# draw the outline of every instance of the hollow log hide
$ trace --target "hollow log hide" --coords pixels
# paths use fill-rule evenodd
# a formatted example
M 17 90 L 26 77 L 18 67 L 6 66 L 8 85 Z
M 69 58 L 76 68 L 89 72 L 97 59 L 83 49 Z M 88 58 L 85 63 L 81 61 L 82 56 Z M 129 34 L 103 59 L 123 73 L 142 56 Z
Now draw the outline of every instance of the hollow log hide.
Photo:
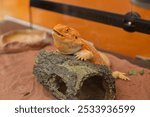
M 64 55 L 58 52 L 51 52 L 41 51 L 37 56 L 35 62 L 35 64 L 33 68 L 33 72 L 40 83 L 46 88 L 58 99 L 69 99 L 88 100 L 92 100 L 97 99 L 95 100 L 106 99 L 114 99 L 115 97 L 115 81 L 111 74 L 111 70 L 104 65 L 101 65 L 93 64 L 88 61 L 81 61 L 76 59 L 75 56 L 71 55 Z

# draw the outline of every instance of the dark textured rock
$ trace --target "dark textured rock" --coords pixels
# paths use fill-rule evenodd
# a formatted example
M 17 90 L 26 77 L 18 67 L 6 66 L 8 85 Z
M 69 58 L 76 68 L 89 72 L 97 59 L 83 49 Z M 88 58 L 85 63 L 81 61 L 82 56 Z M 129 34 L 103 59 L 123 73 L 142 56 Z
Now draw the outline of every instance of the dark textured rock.
M 48 90 L 52 92 L 55 97 L 59 99 L 114 99 L 115 97 L 115 81 L 112 77 L 111 72 L 106 66 L 102 65 L 96 65 L 91 63 L 87 61 L 84 62 L 76 59 L 74 56 L 68 55 L 63 55 L 59 53 L 55 52 L 49 52 L 41 51 L 38 55 L 36 59 L 36 62 L 33 69 L 33 72 L 41 84 L 45 86 Z

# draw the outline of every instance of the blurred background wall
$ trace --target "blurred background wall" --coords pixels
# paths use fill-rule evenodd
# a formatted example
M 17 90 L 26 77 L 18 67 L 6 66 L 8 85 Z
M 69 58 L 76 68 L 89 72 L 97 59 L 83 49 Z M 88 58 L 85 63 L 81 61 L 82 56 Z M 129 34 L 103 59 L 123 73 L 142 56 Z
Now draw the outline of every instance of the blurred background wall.
M 55 25 L 59 23 L 65 24 L 75 28 L 80 31 L 82 37 L 88 40 L 93 42 L 96 47 L 105 50 L 114 52 L 128 56 L 134 57 L 138 55 L 145 57 L 150 57 L 150 35 L 134 32 L 136 33 L 129 33 L 119 28 L 114 27 L 95 22 L 83 19 L 65 15 L 53 12 L 40 9 L 36 8 L 31 8 L 32 13 L 32 17 L 33 23 L 42 26 L 49 28 L 51 28 Z M 74 5 L 77 6 L 85 7 L 99 10 L 103 10 L 116 13 L 122 14 L 126 14 L 127 12 L 134 11 L 138 12 L 142 17 L 142 18 L 150 20 L 150 9 L 146 9 L 132 4 L 130 0 L 77 0 L 50 0 L 56 2 L 57 2 Z M 29 0 L 0 0 L 0 20 L 4 19 L 4 17 L 9 16 L 29 22 Z

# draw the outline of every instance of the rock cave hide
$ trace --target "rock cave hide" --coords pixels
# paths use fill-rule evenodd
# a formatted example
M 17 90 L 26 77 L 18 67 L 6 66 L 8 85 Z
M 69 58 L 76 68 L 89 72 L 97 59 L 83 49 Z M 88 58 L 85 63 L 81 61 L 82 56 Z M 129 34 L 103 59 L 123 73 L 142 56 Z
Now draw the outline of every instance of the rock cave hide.
M 35 64 L 33 68 L 33 72 L 36 77 L 41 84 L 48 90 L 58 99 L 65 99 L 73 100 L 71 99 L 82 100 L 100 100 L 104 99 L 105 100 L 110 99 L 114 99 L 115 97 L 115 79 L 112 77 L 110 69 L 104 65 L 99 65 L 93 64 L 88 61 L 81 61 L 76 59 L 75 56 L 71 55 L 64 55 L 58 52 L 51 52 L 41 51 L 37 56 L 35 62 Z

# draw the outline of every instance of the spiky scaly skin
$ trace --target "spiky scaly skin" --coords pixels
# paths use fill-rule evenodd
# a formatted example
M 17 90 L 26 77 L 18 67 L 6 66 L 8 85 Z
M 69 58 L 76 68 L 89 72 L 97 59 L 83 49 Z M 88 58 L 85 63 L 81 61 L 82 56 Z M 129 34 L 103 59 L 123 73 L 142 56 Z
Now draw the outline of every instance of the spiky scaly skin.
M 101 52 L 98 52 L 91 42 L 89 42 L 85 40 L 82 38 L 81 37 L 78 31 L 73 28 L 66 26 L 67 25 L 57 24 L 53 29 L 53 33 L 52 35 L 54 40 L 54 44 L 55 46 L 61 53 L 66 54 L 73 54 L 75 55 L 77 59 L 84 60 L 88 60 L 93 63 L 96 64 L 103 64 L 109 67 L 111 66 L 110 62 L 107 56 Z M 129 80 L 129 78 L 125 76 L 125 74 L 121 72 L 116 71 L 112 73 L 112 74 L 114 78 L 119 78 L 125 80 Z

